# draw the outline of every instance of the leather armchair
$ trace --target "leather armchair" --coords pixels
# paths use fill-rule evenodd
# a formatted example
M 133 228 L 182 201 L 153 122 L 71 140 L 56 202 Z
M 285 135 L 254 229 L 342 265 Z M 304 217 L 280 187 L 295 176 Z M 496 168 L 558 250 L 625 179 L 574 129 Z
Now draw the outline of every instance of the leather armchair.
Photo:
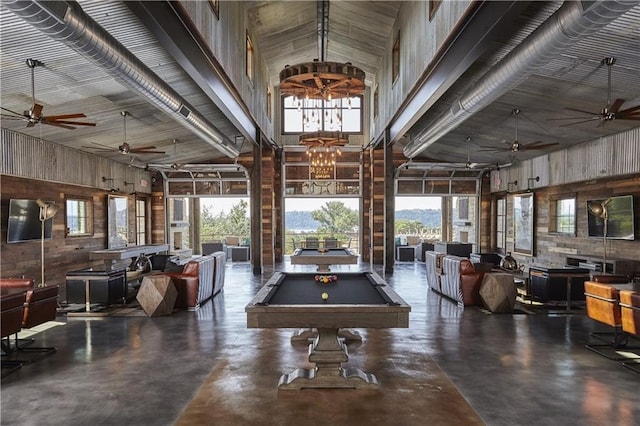
M 640 293 L 632 290 L 621 290 L 620 293 L 621 318 L 622 328 L 624 332 L 640 337 Z M 622 362 L 624 366 L 637 373 L 640 373 L 640 363 L 635 361 Z
M 627 348 L 628 337 L 622 328 L 620 292 L 617 288 L 606 283 L 591 281 L 585 281 L 584 285 L 587 315 L 591 319 L 611 327 L 612 331 L 608 332 L 593 332 L 589 335 L 604 342 L 599 344 L 588 342 L 585 347 L 610 359 L 617 360 L 623 360 L 626 358 L 614 352 L 616 349 Z M 607 348 L 611 350 L 604 351 L 599 348 Z M 610 279 L 604 279 L 606 282 Z
M 21 328 L 28 329 L 49 321 L 55 320 L 57 311 L 58 303 L 59 286 L 55 285 L 42 287 L 34 287 L 34 281 L 30 279 L 20 278 L 0 279 L 0 287 L 5 288 L 9 288 L 24 295 L 23 312 L 21 320 Z M 18 351 L 29 352 L 39 352 L 44 354 L 56 351 L 56 347 L 33 347 L 27 346 L 34 342 L 32 338 L 25 344 L 21 345 L 16 333 L 15 347 Z M 30 362 L 34 360 L 26 360 L 22 362 Z
M 482 304 L 479 293 L 480 285 L 484 276 L 484 272 L 476 272 L 473 264 L 469 259 L 452 255 L 447 255 L 442 258 L 441 293 L 457 302 L 460 305 L 467 306 Z

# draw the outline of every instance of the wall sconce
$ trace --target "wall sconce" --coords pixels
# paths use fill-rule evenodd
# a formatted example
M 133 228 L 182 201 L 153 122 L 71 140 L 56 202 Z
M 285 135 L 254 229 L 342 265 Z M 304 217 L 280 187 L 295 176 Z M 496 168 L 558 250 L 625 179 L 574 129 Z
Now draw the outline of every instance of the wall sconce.
M 118 192 L 119 190 L 119 188 L 115 188 L 113 187 L 113 183 L 115 179 L 111 178 L 107 178 L 103 176 L 102 178 L 102 182 L 111 182 L 111 187 L 109 191 L 110 192 Z
M 531 177 L 532 178 L 528 178 L 527 187 L 527 191 L 529 191 L 529 192 L 534 188 L 535 184 L 534 182 L 539 182 L 541 177 L 537 176 L 535 178 Z
M 518 181 L 517 180 L 513 180 L 515 181 L 507 182 L 507 192 L 511 192 L 514 188 L 515 187 L 517 187 L 518 183 Z
M 125 187 L 125 191 L 126 191 L 126 187 L 130 185 L 131 187 L 132 185 L 132 193 L 130 194 L 135 194 L 135 184 L 134 182 L 130 182 L 124 181 L 123 183 Z

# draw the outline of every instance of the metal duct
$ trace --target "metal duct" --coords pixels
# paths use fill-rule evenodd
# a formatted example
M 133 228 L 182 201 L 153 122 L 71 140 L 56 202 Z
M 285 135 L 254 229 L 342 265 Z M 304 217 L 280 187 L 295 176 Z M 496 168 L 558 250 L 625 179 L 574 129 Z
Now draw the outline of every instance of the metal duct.
M 403 149 L 405 157 L 412 158 L 418 154 L 473 115 L 515 87 L 555 57 L 583 38 L 593 34 L 638 4 L 638 1 L 619 1 L 601 0 L 594 2 L 566 1 L 552 16 L 535 30 L 517 47 L 508 54 L 492 69 L 483 76 L 454 103 L 450 109 L 438 117 L 433 124 L 423 131 Z
M 234 158 L 239 155 L 239 149 L 173 89 L 81 9 L 80 5 L 75 2 L 51 1 L 22 1 L 6 2 L 2 5 L 53 39 L 63 43 L 101 67 L 123 84 L 137 92 L 178 122 L 228 157 Z

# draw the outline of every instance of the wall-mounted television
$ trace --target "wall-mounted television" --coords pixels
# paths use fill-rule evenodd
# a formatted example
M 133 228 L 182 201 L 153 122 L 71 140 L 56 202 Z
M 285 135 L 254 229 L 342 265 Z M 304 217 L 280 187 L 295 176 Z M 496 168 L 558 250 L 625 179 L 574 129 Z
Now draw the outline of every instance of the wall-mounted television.
M 7 229 L 7 242 L 12 243 L 36 240 L 40 240 L 41 234 L 40 208 L 37 204 L 35 200 L 19 199 L 11 199 L 9 203 L 9 211 Z M 51 239 L 52 231 L 53 219 L 45 220 L 45 239 Z
M 632 195 L 618 196 L 607 199 L 589 200 L 587 203 L 587 211 L 588 233 L 589 237 L 598 237 L 603 238 L 605 229 L 604 222 L 604 218 L 594 213 L 590 207 L 599 203 L 603 203 L 610 199 L 606 206 L 607 212 L 607 222 L 606 237 L 609 239 L 614 239 L 635 240 L 634 200 Z

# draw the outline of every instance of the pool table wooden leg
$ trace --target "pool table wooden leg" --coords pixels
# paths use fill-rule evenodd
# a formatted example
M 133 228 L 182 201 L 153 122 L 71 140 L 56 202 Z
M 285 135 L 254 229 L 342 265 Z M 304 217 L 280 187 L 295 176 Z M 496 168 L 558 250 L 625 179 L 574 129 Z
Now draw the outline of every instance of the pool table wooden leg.
M 313 328 L 301 328 L 294 332 L 291 338 L 291 343 L 294 344 L 300 342 L 308 343 L 311 340 L 315 339 L 317 336 L 317 330 Z M 362 337 L 357 331 L 353 331 L 349 329 L 339 329 L 338 333 L 338 337 L 343 339 L 347 342 L 362 342 Z
M 338 328 L 319 328 L 317 337 L 310 347 L 309 360 L 317 365 L 314 369 L 297 369 L 292 373 L 281 376 L 278 387 L 280 389 L 327 388 L 378 389 L 379 385 L 376 377 L 372 374 L 364 372 L 358 369 L 347 369 L 341 368 L 341 363 L 349 361 L 346 346 L 338 337 Z

